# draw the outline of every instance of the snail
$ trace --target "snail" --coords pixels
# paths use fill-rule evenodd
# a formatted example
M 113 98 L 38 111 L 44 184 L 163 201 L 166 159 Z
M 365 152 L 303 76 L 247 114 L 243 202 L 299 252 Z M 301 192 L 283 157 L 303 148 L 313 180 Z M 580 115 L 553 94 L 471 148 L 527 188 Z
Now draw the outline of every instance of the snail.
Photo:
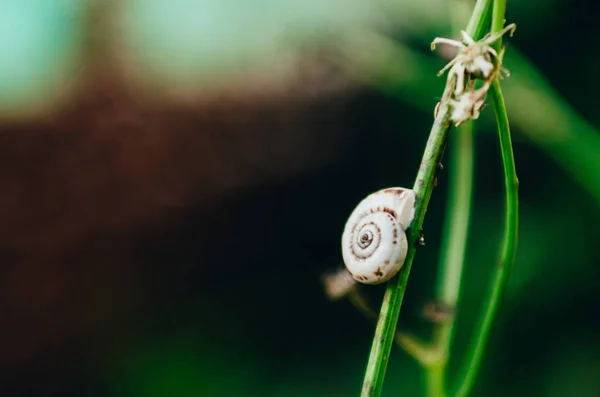
M 345 266 L 354 279 L 364 284 L 379 284 L 389 280 L 398 273 L 404 263 L 407 254 L 408 246 L 406 231 L 415 216 L 415 195 L 413 190 L 404 188 L 394 187 L 380 190 L 369 195 L 358 204 L 351 214 L 346 223 L 342 237 L 342 253 Z

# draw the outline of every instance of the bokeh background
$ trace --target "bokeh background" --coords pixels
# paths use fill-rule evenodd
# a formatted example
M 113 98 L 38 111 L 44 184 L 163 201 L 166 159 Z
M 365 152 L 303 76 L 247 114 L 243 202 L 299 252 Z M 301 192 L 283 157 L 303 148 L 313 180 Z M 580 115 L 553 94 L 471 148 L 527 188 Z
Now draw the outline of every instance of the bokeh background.
M 347 215 L 364 195 L 387 186 L 412 186 L 444 81 L 435 75 L 446 61 L 428 49 L 434 36 L 455 36 L 468 18 L 473 1 L 427 0 L 368 1 L 364 0 L 228 0 L 1 0 L 0 11 L 0 396 L 107 396 L 118 397 L 209 396 L 355 396 L 359 391 L 375 325 L 344 300 L 331 302 L 323 291 L 322 275 L 341 266 L 340 237 Z M 597 17 L 600 6 L 584 0 L 508 1 L 508 21 L 519 25 L 504 62 L 513 75 L 502 82 L 511 121 L 520 187 L 521 216 L 519 249 L 512 279 L 473 396 L 600 396 L 599 244 L 600 200 L 600 91 Z M 477 121 L 475 194 L 451 376 L 467 347 L 496 259 L 503 228 L 503 176 L 491 108 Z M 440 177 L 425 222 L 426 247 L 417 253 L 398 328 L 426 336 L 431 326 L 421 317 L 422 307 L 433 298 L 447 191 L 447 167 Z M 422 396 L 423 377 L 417 364 L 397 347 L 393 348 L 384 395 Z M 377 304 L 384 286 L 365 289 Z

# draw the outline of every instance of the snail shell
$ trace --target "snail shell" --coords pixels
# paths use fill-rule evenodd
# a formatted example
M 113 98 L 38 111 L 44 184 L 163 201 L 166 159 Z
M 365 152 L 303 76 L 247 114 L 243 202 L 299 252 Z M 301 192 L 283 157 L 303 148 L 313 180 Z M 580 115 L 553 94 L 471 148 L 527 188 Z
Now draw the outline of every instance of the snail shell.
M 413 190 L 404 188 L 387 188 L 371 194 L 361 201 L 351 214 L 346 224 L 342 237 L 342 253 L 345 266 L 354 279 L 364 284 L 380 284 L 390 279 L 397 274 L 404 263 L 407 254 L 408 244 L 405 232 L 414 218 L 415 208 L 415 195 Z

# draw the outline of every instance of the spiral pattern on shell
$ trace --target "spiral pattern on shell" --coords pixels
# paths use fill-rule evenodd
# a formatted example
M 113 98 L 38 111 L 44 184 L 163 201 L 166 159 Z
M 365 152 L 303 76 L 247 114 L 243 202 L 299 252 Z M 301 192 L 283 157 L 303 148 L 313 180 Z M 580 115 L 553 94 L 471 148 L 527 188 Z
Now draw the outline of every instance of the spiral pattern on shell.
M 394 276 L 400 270 L 406 257 L 408 245 L 405 232 L 414 216 L 414 210 L 415 196 L 413 190 L 402 188 L 387 188 L 371 194 L 359 203 L 350 216 L 346 224 L 342 237 L 342 250 L 343 258 L 346 268 L 357 281 L 367 284 L 377 284 L 385 282 Z

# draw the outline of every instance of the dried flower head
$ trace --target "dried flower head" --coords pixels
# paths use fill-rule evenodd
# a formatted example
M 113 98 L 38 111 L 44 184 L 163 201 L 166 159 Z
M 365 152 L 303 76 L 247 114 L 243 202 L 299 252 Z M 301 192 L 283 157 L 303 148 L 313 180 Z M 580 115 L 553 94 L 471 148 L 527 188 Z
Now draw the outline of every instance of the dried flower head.
M 500 55 L 491 45 L 509 31 L 512 36 L 516 28 L 516 24 L 510 24 L 500 31 L 493 34 L 488 34 L 480 40 L 476 42 L 466 31 L 461 31 L 462 41 L 454 40 L 446 38 L 435 38 L 431 44 L 431 49 L 434 50 L 437 44 L 445 44 L 458 47 L 459 51 L 456 57 L 445 66 L 437 75 L 443 74 L 446 70 L 450 69 L 448 79 L 456 77 L 456 85 L 454 94 L 458 96 L 464 91 L 464 86 L 466 77 L 481 78 L 486 80 L 492 78 L 497 70 L 504 70 L 501 65 L 502 61 L 502 51 Z
M 470 90 L 464 93 L 455 100 L 450 100 L 453 108 L 452 112 L 451 119 L 455 123 L 455 127 L 469 120 L 475 120 L 479 118 L 480 112 L 484 105 L 486 95 L 492 82 L 487 80 L 482 87 L 476 90 Z

